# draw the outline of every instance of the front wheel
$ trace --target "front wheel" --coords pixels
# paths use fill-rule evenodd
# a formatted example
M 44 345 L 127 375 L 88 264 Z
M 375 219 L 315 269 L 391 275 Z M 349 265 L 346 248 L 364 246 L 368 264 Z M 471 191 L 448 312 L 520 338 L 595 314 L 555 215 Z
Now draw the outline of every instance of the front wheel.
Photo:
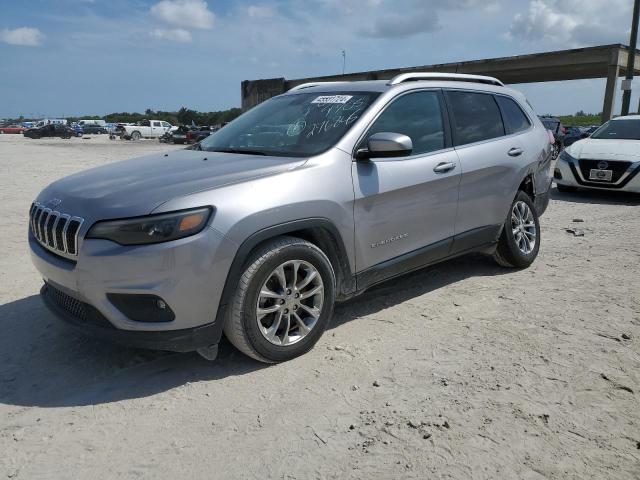
M 240 279 L 234 296 L 228 307 L 224 328 L 225 335 L 235 347 L 247 355 L 262 362 L 273 363 L 290 360 L 309 351 L 321 337 L 332 315 L 335 296 L 335 274 L 329 259 L 319 248 L 309 242 L 293 237 L 279 237 L 266 243 L 252 254 Z
M 510 212 L 505 222 L 494 256 L 495 261 L 503 267 L 516 268 L 525 268 L 531 265 L 538 255 L 540 243 L 540 228 L 538 214 L 531 198 L 524 191 L 519 191 L 511 206 Z

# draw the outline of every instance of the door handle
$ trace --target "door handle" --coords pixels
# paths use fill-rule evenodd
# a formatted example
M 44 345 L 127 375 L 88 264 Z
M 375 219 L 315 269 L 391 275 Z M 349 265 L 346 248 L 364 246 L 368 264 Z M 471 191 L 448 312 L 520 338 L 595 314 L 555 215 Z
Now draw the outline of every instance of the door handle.
M 435 167 L 434 167 L 433 171 L 437 173 L 445 173 L 454 169 L 455 167 L 455 163 L 451 162 L 442 162 L 444 163 L 440 163 Z
M 514 157 L 520 156 L 523 152 L 524 151 L 520 148 L 512 148 L 508 151 L 508 155 Z

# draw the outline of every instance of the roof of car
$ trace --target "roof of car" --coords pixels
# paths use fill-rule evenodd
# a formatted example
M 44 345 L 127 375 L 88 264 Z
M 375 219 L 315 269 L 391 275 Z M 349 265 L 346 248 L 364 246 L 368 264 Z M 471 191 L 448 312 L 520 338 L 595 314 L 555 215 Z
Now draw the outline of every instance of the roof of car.
M 620 120 L 640 120 L 640 115 L 625 115 L 627 116 L 622 116 L 614 118 L 613 121 Z

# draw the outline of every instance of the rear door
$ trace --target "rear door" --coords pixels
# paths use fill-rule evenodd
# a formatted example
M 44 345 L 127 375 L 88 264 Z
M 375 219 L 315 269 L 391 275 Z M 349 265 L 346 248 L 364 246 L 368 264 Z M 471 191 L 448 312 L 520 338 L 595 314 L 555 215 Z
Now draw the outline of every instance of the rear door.
M 547 192 L 551 183 L 551 157 L 548 153 L 548 140 L 538 132 L 534 132 L 533 120 L 525 113 L 525 109 L 512 98 L 504 95 L 495 95 L 504 119 L 507 135 L 516 136 L 522 146 L 523 150 L 522 154 L 514 158 L 516 163 L 515 167 L 523 169 L 533 165 L 532 170 L 534 174 L 534 190 L 535 194 Z
M 453 90 L 445 92 L 452 121 L 453 137 L 456 151 L 461 163 L 461 178 L 459 202 L 455 225 L 456 238 L 453 248 L 454 254 L 495 240 L 505 219 L 514 194 L 514 184 L 521 170 L 519 158 L 525 153 L 525 146 L 518 135 L 507 135 L 500 108 L 493 94 L 476 91 Z
M 381 132 L 393 132 L 409 136 L 413 143 L 413 150 L 410 156 L 353 162 L 352 171 L 355 194 L 354 212 L 356 244 L 356 264 L 359 272 L 392 259 L 396 260 L 398 272 L 386 268 L 386 274 L 399 273 L 407 267 L 407 254 L 414 254 L 413 261 L 424 261 L 421 249 L 431 246 L 433 255 L 445 256 L 448 252 L 454 229 L 460 174 L 459 160 L 451 145 L 445 104 L 440 90 L 421 90 L 403 94 L 390 102 L 368 129 L 359 146 L 364 146 L 370 135 Z

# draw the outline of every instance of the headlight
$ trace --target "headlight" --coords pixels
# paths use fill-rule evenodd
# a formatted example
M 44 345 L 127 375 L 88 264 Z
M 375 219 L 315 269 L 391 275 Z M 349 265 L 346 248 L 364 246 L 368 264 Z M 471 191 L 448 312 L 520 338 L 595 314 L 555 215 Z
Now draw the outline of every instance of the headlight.
M 576 160 L 565 150 L 563 150 L 560 154 L 558 158 L 559 160 L 563 160 L 570 163 L 574 161 L 572 160 Z
M 110 240 L 122 245 L 140 245 L 166 242 L 194 235 L 202 231 L 210 217 L 212 212 L 210 207 L 200 208 L 127 219 L 97 222 L 91 228 L 85 238 Z

